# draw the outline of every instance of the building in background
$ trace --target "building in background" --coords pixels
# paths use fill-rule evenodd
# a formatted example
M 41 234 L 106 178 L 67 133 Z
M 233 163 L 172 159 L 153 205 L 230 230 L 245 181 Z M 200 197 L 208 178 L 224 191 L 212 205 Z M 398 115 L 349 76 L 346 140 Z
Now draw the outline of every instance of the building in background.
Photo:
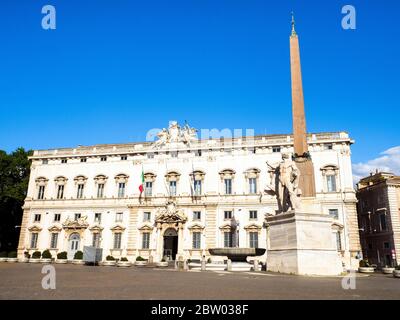
M 364 258 L 366 258 L 373 264 L 380 266 L 390 266 L 400 264 L 400 177 L 390 173 L 382 172 L 376 172 L 376 173 L 362 179 L 358 184 L 357 196 L 358 200 L 358 218 L 360 230 L 360 238 Z

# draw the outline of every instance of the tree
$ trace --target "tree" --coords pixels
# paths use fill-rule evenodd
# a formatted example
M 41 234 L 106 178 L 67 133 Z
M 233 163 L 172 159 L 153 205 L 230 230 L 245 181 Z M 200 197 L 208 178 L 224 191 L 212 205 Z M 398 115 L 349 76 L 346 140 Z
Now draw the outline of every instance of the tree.
M 8 154 L 4 151 L 0 150 L 0 250 L 14 250 L 17 248 L 20 229 L 15 227 L 21 225 L 23 211 L 22 208 L 27 192 L 30 170 L 30 162 L 28 158 L 32 153 L 32 151 L 25 151 L 24 148 L 19 148 L 10 154 Z

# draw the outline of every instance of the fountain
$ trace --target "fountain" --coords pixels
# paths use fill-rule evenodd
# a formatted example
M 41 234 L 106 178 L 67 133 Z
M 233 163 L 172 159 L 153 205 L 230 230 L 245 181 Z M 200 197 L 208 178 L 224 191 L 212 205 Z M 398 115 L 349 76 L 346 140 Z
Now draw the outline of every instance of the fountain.
M 208 250 L 211 255 L 216 256 L 224 256 L 228 257 L 228 268 L 227 266 L 228 271 L 249 271 L 253 268 L 257 272 L 258 266 L 256 270 L 251 264 L 247 262 L 246 257 L 253 257 L 262 256 L 266 251 L 266 249 L 260 248 L 244 248 L 232 247 L 230 248 L 211 248 Z M 231 262 L 230 264 L 229 259 Z

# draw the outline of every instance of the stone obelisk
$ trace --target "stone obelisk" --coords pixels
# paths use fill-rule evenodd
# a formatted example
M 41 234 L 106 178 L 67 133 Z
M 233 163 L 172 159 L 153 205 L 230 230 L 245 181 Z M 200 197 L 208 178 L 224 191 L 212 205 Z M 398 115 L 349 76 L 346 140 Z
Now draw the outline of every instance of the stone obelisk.
M 295 30 L 295 23 L 293 13 L 292 14 L 292 30 L 290 38 L 290 50 L 291 72 L 292 98 L 292 108 L 294 147 L 294 159 L 300 171 L 299 187 L 302 192 L 302 197 L 315 197 L 315 181 L 313 164 L 308 151 L 305 114 L 304 105 L 304 101 L 301 70 L 300 55 L 299 42 L 297 34 Z

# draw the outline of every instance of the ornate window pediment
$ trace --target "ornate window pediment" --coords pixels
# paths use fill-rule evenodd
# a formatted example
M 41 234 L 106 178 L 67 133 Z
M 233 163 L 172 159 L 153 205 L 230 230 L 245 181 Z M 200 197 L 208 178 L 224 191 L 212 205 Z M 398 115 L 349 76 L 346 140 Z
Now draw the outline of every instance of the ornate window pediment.
M 183 213 L 182 209 L 178 209 L 175 202 L 173 201 L 168 201 L 165 206 L 165 207 L 162 208 L 158 208 L 155 220 L 157 224 L 158 223 L 184 223 L 188 220 L 187 219 L 186 215 Z
M 65 185 L 67 183 L 68 179 L 66 177 L 62 176 L 57 176 L 54 180 L 57 186 L 58 185 Z
M 106 175 L 100 174 L 94 177 L 95 184 L 96 183 L 97 184 L 102 184 L 106 182 L 108 178 Z
M 48 228 L 48 231 L 56 233 L 54 232 L 61 232 L 62 230 L 62 226 L 58 224 L 54 224 Z
M 179 181 L 180 175 L 181 174 L 176 171 L 169 171 L 165 176 L 166 180 L 169 181 Z
M 244 172 L 245 176 L 247 179 L 254 178 L 258 178 L 261 171 L 257 168 L 251 168 L 249 169 Z
M 82 184 L 86 183 L 86 182 L 88 178 L 86 176 L 82 175 L 79 175 L 75 177 L 74 180 L 76 184 Z
M 229 223 L 225 223 L 219 227 L 220 230 L 225 231 L 231 231 L 236 229 L 236 228 L 233 224 Z
M 40 232 L 42 229 L 42 227 L 36 224 L 32 225 L 32 226 L 28 228 L 28 231 L 33 232 Z
M 205 174 L 205 172 L 201 170 L 194 170 L 194 172 L 189 175 L 193 178 L 191 179 L 198 180 L 204 180 Z
M 112 233 L 113 232 L 122 232 L 126 229 L 123 225 L 119 224 L 117 224 L 115 225 L 111 228 Z
M 189 230 L 194 231 L 201 231 L 205 228 L 202 224 L 198 223 L 194 223 L 189 226 L 188 227 Z
M 332 223 L 332 229 L 338 231 L 340 231 L 344 229 L 344 225 L 343 225 L 340 223 L 336 221 Z
M 155 174 L 152 172 L 147 172 L 145 173 L 144 174 L 144 178 L 145 182 L 154 182 L 156 179 L 156 174 Z
M 219 174 L 222 180 L 223 179 L 233 179 L 235 175 L 236 172 L 232 169 L 225 169 L 221 171 L 220 170 Z
M 142 232 L 151 232 L 154 228 L 153 226 L 147 223 L 143 225 L 139 228 L 138 229 Z
M 98 224 L 96 224 L 92 226 L 88 229 L 93 233 L 101 233 L 104 228 Z
M 41 177 L 36 178 L 35 181 L 37 186 L 45 186 L 47 184 L 48 180 L 46 177 L 41 176 Z
M 327 165 L 320 168 L 321 172 L 322 170 L 322 175 L 336 175 L 339 170 L 339 168 L 335 165 Z
M 250 231 L 258 231 L 262 229 L 262 226 L 259 225 L 255 223 L 253 223 L 246 225 L 244 228 L 245 230 Z
M 116 183 L 127 183 L 128 181 L 129 176 L 123 173 L 121 173 L 117 175 L 114 178 Z

